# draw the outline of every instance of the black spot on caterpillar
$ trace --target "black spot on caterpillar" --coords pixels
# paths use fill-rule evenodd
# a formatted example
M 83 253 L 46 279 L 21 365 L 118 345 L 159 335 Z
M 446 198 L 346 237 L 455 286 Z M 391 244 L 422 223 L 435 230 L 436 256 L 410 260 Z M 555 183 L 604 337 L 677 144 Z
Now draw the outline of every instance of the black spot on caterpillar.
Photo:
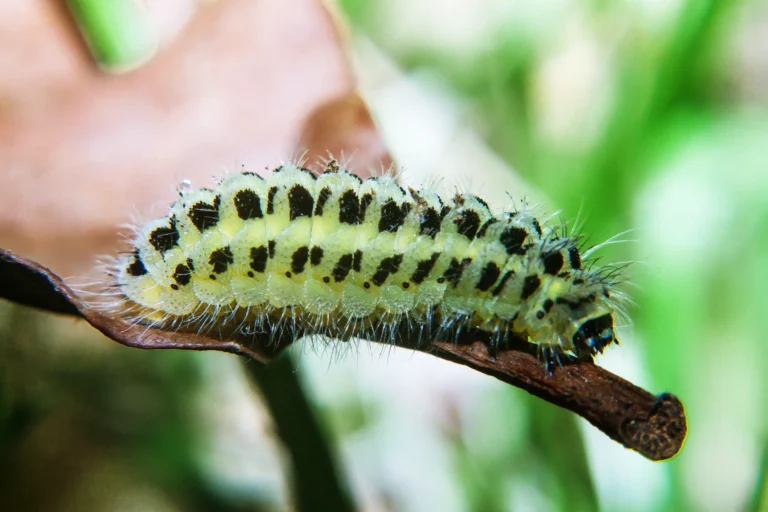
M 470 240 L 474 239 L 480 226 L 480 217 L 475 211 L 467 210 L 460 216 L 455 219 L 455 224 L 456 222 L 458 232 L 466 237 Z
M 310 262 L 312 266 L 318 266 L 322 261 L 324 252 L 323 249 L 317 246 L 313 246 L 310 252 Z
M 480 279 L 476 285 L 476 288 L 481 291 L 487 291 L 495 284 L 501 274 L 501 271 L 495 262 L 489 262 L 483 269 Z
M 399 205 L 393 200 L 391 199 L 382 205 L 381 210 L 380 219 L 378 225 L 378 230 L 381 232 L 388 232 L 393 233 L 397 231 L 403 223 L 407 214 L 408 209 L 410 205 Z
M 352 269 L 353 258 L 353 254 L 345 254 L 339 259 L 334 268 L 332 273 L 333 273 L 334 280 L 338 283 L 344 281 Z
M 150 233 L 149 238 L 150 244 L 158 251 L 163 254 L 178 244 L 179 238 L 180 236 L 176 228 L 176 222 L 174 217 L 170 217 L 168 226 L 159 227 Z
M 309 258 L 309 247 L 303 246 L 297 249 L 292 255 L 291 269 L 294 273 L 299 274 L 303 272 L 306 264 Z
M 471 259 L 467 258 L 463 259 L 461 262 L 456 258 L 452 258 L 447 268 L 442 277 L 454 288 L 458 287 L 464 268 L 467 264 L 471 263 Z
M 502 233 L 499 240 L 506 249 L 507 254 L 511 255 L 518 254 L 525 254 L 525 249 L 523 245 L 528 236 L 528 233 L 525 229 L 517 227 L 512 227 L 504 230 Z
M 318 195 L 314 213 L 315 216 L 319 216 L 323 215 L 323 211 L 325 203 L 331 195 L 331 192 L 329 188 L 323 188 Z
M 376 286 L 382 286 L 390 275 L 397 272 L 403 259 L 403 254 L 397 254 L 394 256 L 384 258 L 379 265 L 371 280 Z
M 251 190 L 245 190 L 238 191 L 234 198 L 234 202 L 239 218 L 245 220 L 259 218 L 263 217 L 261 206 L 261 202 L 259 196 Z
M 290 220 L 292 221 L 301 216 L 311 216 L 314 204 L 314 199 L 307 189 L 300 185 L 295 185 L 290 189 L 289 196 Z
M 541 284 L 541 278 L 537 275 L 530 275 L 525 278 L 522 291 L 522 296 L 520 297 L 524 300 L 527 299 L 537 291 Z
M 354 191 L 348 190 L 342 194 L 340 201 L 339 218 L 339 223 L 352 224 L 358 224 L 361 222 L 360 215 L 360 202 L 358 196 Z
M 542 257 L 544 268 L 544 272 L 551 275 L 555 275 L 559 273 L 564 263 L 564 260 L 562 255 L 559 251 L 555 251 L 544 255 Z
M 139 257 L 138 250 L 134 253 L 132 261 L 128 265 L 126 271 L 128 275 L 135 277 L 139 277 L 144 275 L 148 273 L 145 266 Z
M 219 219 L 219 213 L 218 209 L 220 204 L 220 197 L 216 196 L 213 203 L 198 202 L 191 207 L 188 213 L 190 220 L 199 231 L 202 232 L 216 225 Z
M 419 261 L 417 265 L 416 269 L 411 277 L 411 281 L 416 284 L 420 284 L 427 278 L 437 262 L 437 261 L 441 253 L 433 253 L 429 259 Z
M 230 247 L 223 247 L 212 252 L 209 258 L 209 263 L 212 265 L 214 273 L 219 274 L 226 272 L 228 265 L 234 262 L 234 259 Z
M 534 343 L 548 356 L 571 355 L 590 358 L 615 341 L 614 320 L 622 296 L 613 285 L 614 272 L 583 265 L 577 238 L 540 223 L 526 208 L 493 213 L 485 201 L 468 193 L 445 199 L 426 189 L 404 189 L 388 176 L 362 180 L 331 161 L 320 176 L 291 165 L 281 166 L 265 179 L 249 173 L 227 175 L 213 190 L 185 190 L 166 216 L 138 229 L 132 252 L 118 260 L 114 278 L 124 298 L 122 306 L 126 314 L 141 322 L 192 329 L 233 321 L 245 334 L 266 325 L 279 330 L 283 324 L 304 333 L 344 339 L 359 337 L 396 343 L 399 326 L 419 324 L 425 342 L 435 336 L 450 336 L 468 327 L 489 331 L 494 344 L 515 337 Z
M 477 237 L 480 238 L 484 237 L 489 227 L 499 221 L 495 218 L 491 218 L 483 224 L 483 226 L 479 229 L 481 230 L 477 233 Z
M 251 269 L 257 272 L 262 273 L 266 272 L 268 257 L 268 251 L 266 247 L 262 245 L 256 248 L 250 248 L 250 261 L 249 265 Z

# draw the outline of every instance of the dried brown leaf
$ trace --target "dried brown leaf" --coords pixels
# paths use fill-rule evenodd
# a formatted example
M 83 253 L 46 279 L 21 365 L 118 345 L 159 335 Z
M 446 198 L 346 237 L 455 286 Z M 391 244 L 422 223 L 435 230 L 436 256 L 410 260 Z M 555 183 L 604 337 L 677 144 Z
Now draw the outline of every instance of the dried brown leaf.
M 313 111 L 306 124 L 300 140 L 299 147 L 307 150 L 308 155 L 332 154 L 342 159 L 348 168 L 353 169 L 362 177 L 370 176 L 373 172 L 390 167 L 392 163 L 371 114 L 362 98 L 354 92 L 329 101 Z M 314 164 L 310 160 L 310 167 Z M 320 170 L 316 166 L 313 170 Z
M 229 1 L 216 2 L 198 10 L 176 40 L 162 49 L 152 61 L 131 74 L 118 77 L 105 76 L 96 70 L 59 2 L 0 2 L 0 138 L 3 184 L 0 188 L 0 245 L 44 263 L 62 275 L 88 275 L 94 255 L 114 253 L 119 245 L 118 227 L 131 220 L 131 215 L 156 216 L 175 199 L 174 187 L 187 177 L 197 186 L 210 186 L 210 178 L 244 165 L 260 170 L 264 165 L 278 166 L 282 160 L 303 154 L 311 161 L 327 155 L 327 149 L 362 155 L 358 144 L 382 149 L 374 130 L 362 128 L 368 115 L 361 103 L 351 112 L 339 98 L 353 97 L 356 86 L 340 32 L 321 1 L 315 0 L 287 0 L 280 2 Z M 344 141 L 336 132 L 348 134 L 361 128 L 366 135 Z M 307 131 L 314 133 L 309 148 L 300 138 Z M 318 121 L 318 112 L 329 119 Z

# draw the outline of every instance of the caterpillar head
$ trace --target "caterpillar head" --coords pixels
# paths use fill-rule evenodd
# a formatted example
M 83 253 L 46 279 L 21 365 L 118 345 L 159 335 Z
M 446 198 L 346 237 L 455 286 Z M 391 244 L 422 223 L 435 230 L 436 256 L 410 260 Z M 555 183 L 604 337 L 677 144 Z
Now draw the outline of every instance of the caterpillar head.
M 569 279 L 554 277 L 545 280 L 540 291 L 531 303 L 530 307 L 521 317 L 516 325 L 526 330 L 532 340 L 540 346 L 566 352 L 570 352 L 580 358 L 586 358 L 603 352 L 606 346 L 617 341 L 614 328 L 614 316 L 616 312 L 616 305 L 605 283 L 590 283 L 578 278 L 575 283 Z
M 577 331 L 573 336 L 571 340 L 577 354 L 588 354 L 593 355 L 598 352 L 602 353 L 605 347 L 614 342 L 619 343 L 615 336 L 613 313 L 607 313 L 600 316 L 589 319 L 582 323 Z
M 547 348 L 570 353 L 580 358 L 588 358 L 602 352 L 609 345 L 617 341 L 614 328 L 614 316 L 622 310 L 617 308 L 624 295 L 614 289 L 614 280 L 603 269 L 583 268 L 580 253 L 575 239 L 563 238 L 545 240 L 540 249 L 538 272 L 525 279 L 531 281 L 530 289 L 535 290 L 530 297 L 530 304 L 521 319 L 534 342 Z
M 577 288 L 569 294 L 555 299 L 557 310 L 553 310 L 553 320 L 560 339 L 560 345 L 564 348 L 570 350 L 580 357 L 594 356 L 598 353 L 602 353 L 606 346 L 614 342 L 618 343 L 614 328 L 615 305 L 606 286 L 593 286 Z

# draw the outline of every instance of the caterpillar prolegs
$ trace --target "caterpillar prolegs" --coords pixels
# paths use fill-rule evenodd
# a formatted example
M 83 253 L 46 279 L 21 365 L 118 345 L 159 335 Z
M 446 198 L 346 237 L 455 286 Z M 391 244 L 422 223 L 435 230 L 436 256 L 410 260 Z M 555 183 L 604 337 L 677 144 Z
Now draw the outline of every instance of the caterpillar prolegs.
M 578 237 L 569 236 L 564 229 L 541 224 L 526 207 L 493 213 L 485 201 L 471 194 L 458 194 L 450 200 L 427 189 L 403 188 L 389 175 L 363 180 L 331 160 L 320 175 L 290 163 L 274 169 L 266 178 L 248 172 L 229 174 L 212 189 L 182 190 L 166 216 L 137 227 L 131 251 L 115 260 L 112 273 L 121 298 L 119 308 L 137 322 L 174 328 L 205 330 L 227 323 L 243 333 L 286 331 L 342 339 L 355 337 L 398 344 L 402 326 L 409 328 L 425 341 L 435 336 L 453 336 L 467 328 L 485 331 L 495 347 L 514 337 L 536 345 L 549 364 L 562 356 L 589 358 L 615 341 L 614 318 L 619 309 L 610 271 L 585 264 Z

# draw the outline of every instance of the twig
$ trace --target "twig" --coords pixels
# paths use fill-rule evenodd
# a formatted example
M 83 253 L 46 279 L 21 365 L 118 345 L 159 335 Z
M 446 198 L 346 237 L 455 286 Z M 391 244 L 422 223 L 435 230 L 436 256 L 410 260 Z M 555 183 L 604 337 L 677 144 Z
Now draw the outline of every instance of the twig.
M 436 356 L 459 363 L 523 389 L 535 396 L 580 415 L 611 438 L 653 460 L 663 460 L 671 458 L 680 451 L 687 431 L 684 407 L 677 397 L 666 392 L 657 396 L 589 362 L 577 362 L 557 368 L 551 373 L 531 354 L 515 350 L 501 351 L 496 359 L 489 356 L 486 342 L 478 341 L 467 345 L 460 345 L 448 342 L 434 342 Z
M 459 343 L 436 340 L 430 344 L 417 346 L 413 348 L 474 369 L 521 388 L 538 397 L 579 414 L 614 440 L 652 460 L 666 460 L 680 452 L 687 433 L 687 424 L 683 404 L 673 395 L 666 392 L 657 396 L 589 362 L 578 362 L 557 368 L 550 374 L 532 353 L 512 348 L 501 352 L 495 358 L 489 354 L 487 340 L 477 339 Z M 79 315 L 111 339 L 128 346 L 147 349 L 219 350 L 245 356 L 262 363 L 268 363 L 287 346 L 291 340 L 276 344 L 265 337 L 246 340 L 223 341 L 193 333 L 169 331 L 132 324 L 120 318 L 107 315 L 90 307 L 48 269 L 37 263 L 0 250 L 0 296 L 21 303 L 60 313 Z

